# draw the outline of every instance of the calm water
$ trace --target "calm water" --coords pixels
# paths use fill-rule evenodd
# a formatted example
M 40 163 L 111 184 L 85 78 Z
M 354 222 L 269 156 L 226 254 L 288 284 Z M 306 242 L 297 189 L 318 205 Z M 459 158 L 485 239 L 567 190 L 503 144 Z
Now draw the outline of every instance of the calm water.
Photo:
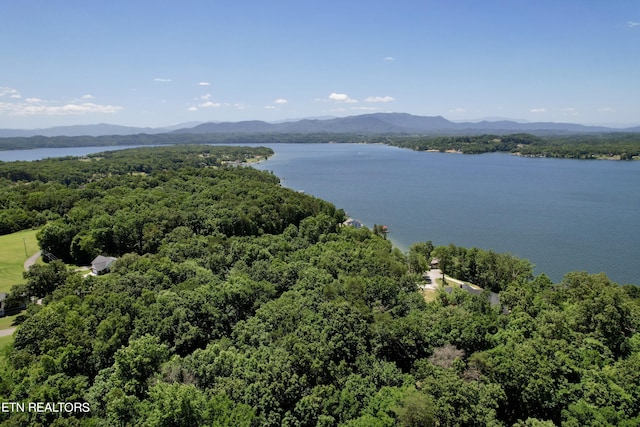
M 107 146 L 105 147 L 80 147 L 58 148 L 42 148 L 26 150 L 14 150 L 0 151 L 0 161 L 25 161 L 38 160 L 46 158 L 72 156 L 82 156 L 98 152 L 111 151 L 138 147 L 136 146 Z
M 604 271 L 617 283 L 640 283 L 640 162 L 590 161 L 522 158 L 503 154 L 465 155 L 417 152 L 379 145 L 282 145 L 271 145 L 277 155 L 257 167 L 272 171 L 283 179 L 283 184 L 330 201 L 370 227 L 375 223 L 388 225 L 392 242 L 405 251 L 413 242 L 431 240 L 437 245 L 452 243 L 468 247 L 474 246 L 512 254 L 529 259 L 536 265 L 536 273 L 545 273 L 558 282 L 567 271 L 584 270 L 594 273 Z
M 640 284 L 640 162 L 590 161 L 522 158 L 503 154 L 465 155 L 417 152 L 379 145 L 341 144 L 269 144 L 277 154 L 256 168 L 270 170 L 282 179 L 283 185 L 330 201 L 370 227 L 375 223 L 389 226 L 391 240 L 404 251 L 414 242 L 432 240 L 436 245 L 453 244 L 469 247 L 474 246 L 512 254 L 529 259 L 536 265 L 536 273 L 545 273 L 557 283 L 567 271 L 584 270 L 594 273 L 604 271 L 615 282 Z M 36 156 L 41 150 L 0 152 L 0 160 L 24 160 L 105 151 L 104 146 L 74 149 L 48 149 L 40 157 Z

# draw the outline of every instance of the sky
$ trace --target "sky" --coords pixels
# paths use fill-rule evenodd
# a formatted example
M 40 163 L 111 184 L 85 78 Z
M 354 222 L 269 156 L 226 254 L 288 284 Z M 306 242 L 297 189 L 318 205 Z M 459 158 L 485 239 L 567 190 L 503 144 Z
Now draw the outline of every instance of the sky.
M 308 117 L 343 116 L 380 112 L 402 112 L 425 116 L 442 116 L 453 121 L 511 118 L 522 121 L 542 121 L 618 125 L 640 125 L 640 0 L 392 0 L 315 0 L 145 1 L 0 0 L 0 128 L 25 129 L 96 123 L 158 127 L 193 121 L 289 120 Z

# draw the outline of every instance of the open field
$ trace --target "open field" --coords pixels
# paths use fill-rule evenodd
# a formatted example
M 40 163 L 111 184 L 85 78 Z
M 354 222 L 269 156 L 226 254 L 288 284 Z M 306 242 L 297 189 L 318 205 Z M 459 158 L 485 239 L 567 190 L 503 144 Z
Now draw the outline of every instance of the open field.
M 23 265 L 25 260 L 39 250 L 37 243 L 36 237 L 35 237 L 37 230 L 26 230 L 1 236 L 0 237 L 0 292 L 8 292 L 13 284 L 24 283 L 23 275 L 24 269 Z

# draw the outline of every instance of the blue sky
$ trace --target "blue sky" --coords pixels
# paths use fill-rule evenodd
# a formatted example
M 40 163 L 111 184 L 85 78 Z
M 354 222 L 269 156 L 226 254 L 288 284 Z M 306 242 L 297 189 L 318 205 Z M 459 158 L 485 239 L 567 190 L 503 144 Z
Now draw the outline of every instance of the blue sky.
M 343 116 L 376 112 L 405 112 L 418 115 L 441 116 L 456 121 L 503 117 L 532 121 L 620 124 L 640 124 L 640 2 L 636 0 L 424 0 L 220 1 L 137 1 L 0 0 L 0 128 L 31 128 L 78 124 L 101 123 L 156 127 L 191 121 L 277 120 L 323 116 Z

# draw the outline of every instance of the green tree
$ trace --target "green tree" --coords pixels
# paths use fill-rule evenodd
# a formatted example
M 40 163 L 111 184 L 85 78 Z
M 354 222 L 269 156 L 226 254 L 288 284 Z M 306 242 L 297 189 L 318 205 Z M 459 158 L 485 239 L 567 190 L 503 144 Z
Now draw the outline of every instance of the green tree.
M 423 427 L 436 426 L 436 419 L 434 415 L 434 404 L 432 399 L 427 395 L 419 391 L 414 390 L 408 392 L 398 407 L 394 409 L 398 418 L 398 425 L 409 427 Z
M 56 257 L 68 261 L 72 260 L 70 252 L 73 239 L 78 230 L 74 225 L 64 223 L 62 220 L 55 220 L 48 223 L 40 229 L 36 235 L 39 245 L 43 251 L 53 254 Z
M 431 241 L 421 243 L 415 243 L 410 246 L 408 255 L 409 267 L 411 271 L 419 273 L 426 271 L 429 267 L 429 261 L 431 258 L 431 252 L 433 251 L 434 247 Z
M 253 411 L 249 406 L 232 402 L 226 395 L 216 395 L 211 397 L 194 386 L 176 383 L 170 384 L 160 382 L 149 389 L 149 398 L 150 408 L 145 409 L 145 419 L 142 425 L 148 427 L 195 426 L 209 425 L 223 427 L 249 427 L 253 418 Z
M 66 264 L 59 260 L 55 260 L 47 264 L 36 264 L 30 267 L 23 275 L 27 281 L 25 290 L 27 295 L 39 298 L 42 298 L 51 293 L 57 288 L 63 285 L 70 274 L 67 269 Z

